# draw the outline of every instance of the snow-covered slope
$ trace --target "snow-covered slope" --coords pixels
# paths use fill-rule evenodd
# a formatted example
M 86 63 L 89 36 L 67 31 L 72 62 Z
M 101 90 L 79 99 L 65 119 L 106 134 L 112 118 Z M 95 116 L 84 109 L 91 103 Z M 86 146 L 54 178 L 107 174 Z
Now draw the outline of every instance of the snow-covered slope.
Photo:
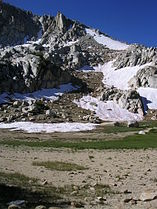
M 146 112 L 148 108 L 151 109 L 157 109 L 157 89 L 153 88 L 142 88 L 142 87 L 138 89 L 138 91 L 140 95 L 142 98 L 145 110 Z
M 86 131 L 93 130 L 96 126 L 95 124 L 87 123 L 57 123 L 53 124 L 47 123 L 41 123 L 23 122 L 14 122 L 12 123 L 7 123 L 9 124 L 4 123 L 0 123 L 0 129 L 11 129 L 11 131 L 16 131 L 21 130 L 25 131 L 29 133 L 37 133 L 44 132 L 48 133 L 59 132 L 73 132 Z
M 124 90 L 128 90 L 129 88 L 128 84 L 129 80 L 135 76 L 139 70 L 147 66 L 151 65 L 151 63 L 146 64 L 144 65 L 131 67 L 127 67 L 119 69 L 117 69 L 114 67 L 113 66 L 114 61 L 109 61 L 111 62 L 106 63 L 102 66 L 100 65 L 97 67 L 95 67 L 95 71 L 98 72 L 102 72 L 104 77 L 103 80 L 104 85 L 113 86 L 119 89 Z
M 54 101 L 56 100 L 65 93 L 68 92 L 75 90 L 79 89 L 78 88 L 73 86 L 72 85 L 70 82 L 69 84 L 65 84 L 60 86 L 61 87 L 49 89 L 44 89 L 30 93 L 23 94 L 17 93 L 12 94 L 12 95 L 5 93 L 1 94 L 0 97 L 0 104 L 5 103 L 10 100 L 9 99 L 9 98 L 13 100 L 19 100 L 28 101 L 35 100 L 39 99 L 44 98 L 48 100 Z
M 98 43 L 103 45 L 110 49 L 117 50 L 125 50 L 130 46 L 128 45 L 112 39 L 102 34 L 99 34 L 95 32 L 95 30 L 90 29 L 86 28 L 86 33 L 93 37 L 94 37 L 94 38 Z
M 89 96 L 84 96 L 78 101 L 74 101 L 78 106 L 84 109 L 90 110 L 95 112 L 96 116 L 98 117 L 104 121 L 127 121 L 142 120 L 143 117 L 141 115 L 132 113 L 127 110 L 120 108 L 119 105 L 115 104 L 113 101 L 109 101 L 105 102 L 101 101 L 97 98 L 96 98 Z

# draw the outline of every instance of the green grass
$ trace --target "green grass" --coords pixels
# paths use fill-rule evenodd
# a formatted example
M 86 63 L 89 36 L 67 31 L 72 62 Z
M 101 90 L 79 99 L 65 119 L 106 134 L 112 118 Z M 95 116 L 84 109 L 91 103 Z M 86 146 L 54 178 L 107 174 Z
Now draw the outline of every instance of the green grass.
M 37 179 L 33 178 L 30 178 L 24 175 L 17 172 L 13 173 L 10 173 L 0 172 L 0 183 L 15 184 L 13 185 L 22 186 L 28 186 L 28 183 L 29 185 L 31 181 L 31 185 L 35 184 L 37 183 Z
M 156 121 L 150 120 L 152 121 L 142 121 L 138 124 L 140 124 L 140 127 L 145 128 L 150 128 L 157 127 L 157 121 Z
M 55 187 L 51 184 L 45 185 L 41 185 L 38 181 L 38 179 L 32 178 L 30 178 L 22 174 L 15 172 L 17 173 L 8 173 L 0 171 L 0 189 L 5 188 L 10 188 L 6 190 L 5 189 L 5 193 L 2 193 L 0 197 L 0 208 L 2 208 L 1 203 L 5 202 L 7 199 L 6 203 L 14 200 L 17 200 L 19 197 L 25 200 L 30 204 L 25 208 L 28 208 L 33 209 L 36 204 L 40 202 L 40 203 L 44 203 L 50 205 L 50 203 L 52 203 L 64 198 L 63 195 L 68 193 L 68 191 L 66 191 L 64 187 Z
M 104 140 L 80 141 L 75 142 L 71 141 L 68 142 L 64 141 L 41 141 L 37 142 L 37 141 L 32 142 L 30 141 L 10 140 L 6 140 L 0 141 L 0 145 L 15 146 L 15 147 L 20 146 L 24 146 L 40 148 L 42 147 L 53 148 L 68 148 L 81 150 L 82 149 L 101 149 L 99 150 L 106 149 L 140 149 L 157 148 L 157 133 L 155 132 L 151 132 L 145 135 L 139 135 L 137 134 L 125 137 L 125 138 L 117 140 L 105 141 Z
M 120 123 L 119 126 L 115 126 L 107 125 L 103 127 L 103 132 L 106 133 L 110 134 L 111 133 L 115 134 L 119 133 L 130 132 L 139 132 L 139 131 L 144 129 L 146 128 L 150 128 L 157 127 L 157 121 L 141 121 L 143 122 L 139 122 L 139 127 L 135 128 L 137 127 L 127 127 L 127 124 L 125 123 Z
M 65 171 L 70 171 L 83 170 L 88 169 L 83 166 L 78 165 L 73 163 L 62 162 L 56 161 L 50 161 L 42 162 L 34 161 L 33 164 L 35 166 L 42 166 L 50 170 Z
M 114 134 L 128 132 L 137 132 L 141 130 L 143 130 L 143 128 L 142 127 L 136 128 L 131 127 L 133 128 L 131 128 L 126 126 L 126 124 L 120 124 L 120 126 L 107 126 L 107 125 L 103 127 L 103 132 L 108 134 L 113 133 Z

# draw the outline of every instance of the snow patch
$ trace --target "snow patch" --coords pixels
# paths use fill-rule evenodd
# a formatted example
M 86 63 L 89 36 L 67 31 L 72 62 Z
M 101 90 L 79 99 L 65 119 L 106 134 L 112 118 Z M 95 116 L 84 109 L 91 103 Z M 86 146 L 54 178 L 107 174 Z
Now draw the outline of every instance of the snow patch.
M 9 101 L 9 99 L 15 100 L 19 100 L 28 101 L 35 100 L 39 99 L 44 98 L 48 100 L 54 101 L 56 100 L 65 93 L 68 92 L 75 90 L 76 90 L 80 87 L 76 86 L 75 88 L 70 82 L 69 84 L 65 84 L 60 86 L 59 88 L 45 89 L 44 89 L 30 93 L 23 94 L 19 93 L 15 93 L 11 95 L 7 93 L 4 93 L 0 95 L 0 104 L 3 103 L 5 103 Z
M 70 41 L 65 43 L 63 47 L 70 46 L 74 45 L 74 44 L 78 43 L 79 40 L 75 40 L 77 41 Z
M 103 80 L 104 85 L 113 86 L 119 89 L 124 90 L 128 90 L 129 88 L 128 82 L 129 82 L 131 78 L 132 78 L 136 75 L 139 70 L 147 66 L 151 65 L 151 63 L 149 63 L 139 66 L 139 65 L 132 67 L 127 67 L 119 69 L 116 69 L 116 67 L 113 67 L 113 65 L 114 61 L 111 61 L 101 66 L 100 64 L 98 67 L 95 67 L 95 71 L 98 72 L 102 72 L 104 77 Z
M 94 30 L 86 28 L 86 33 L 93 37 L 98 43 L 103 45 L 110 49 L 115 50 L 125 50 L 130 46 L 128 45 L 112 39 L 111 38 L 106 36 L 102 34 L 99 34 Z
M 95 112 L 95 115 L 104 121 L 134 121 L 134 120 L 138 121 L 143 119 L 143 117 L 141 115 L 132 113 L 127 110 L 120 108 L 118 104 L 117 104 L 112 101 L 106 101 L 108 102 L 101 101 L 97 98 L 96 98 L 89 96 L 84 96 L 78 101 L 75 100 L 74 103 L 78 105 L 79 107 Z
M 157 109 L 157 89 L 153 88 L 148 88 L 150 87 L 144 88 L 145 87 L 140 87 L 138 90 L 138 92 L 140 95 L 142 99 L 144 105 L 144 109 L 146 113 L 147 111 L 147 109 Z
M 72 132 L 87 131 L 92 130 L 96 128 L 96 125 L 91 123 L 54 123 L 56 124 L 48 123 L 42 123 L 24 122 L 15 122 L 13 123 L 0 123 L 0 128 L 3 129 L 11 129 L 11 131 L 17 131 L 21 130 L 25 131 L 29 133 L 37 133 L 44 132 L 48 133 L 59 132 Z
M 29 47 L 30 45 L 31 44 L 35 44 L 33 43 L 39 44 L 41 42 L 42 34 L 42 27 L 37 34 L 37 41 L 29 41 L 29 36 L 28 35 L 24 37 L 24 44 L 22 44 L 23 47 Z M 16 47 L 21 46 L 19 45 L 14 46 Z

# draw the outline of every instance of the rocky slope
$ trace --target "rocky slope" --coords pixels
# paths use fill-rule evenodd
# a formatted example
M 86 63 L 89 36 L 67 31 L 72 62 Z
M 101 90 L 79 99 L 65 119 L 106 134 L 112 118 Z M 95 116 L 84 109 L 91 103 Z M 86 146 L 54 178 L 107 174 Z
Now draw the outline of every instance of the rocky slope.
M 30 12 L 21 10 L 3 2 L 0 15 L 0 98 L 0 121 L 14 121 L 18 120 L 45 121 L 53 122 L 62 121 L 82 121 L 89 120 L 93 122 L 100 122 L 92 108 L 78 107 L 73 101 L 89 94 L 94 97 L 97 97 L 102 102 L 112 101 L 119 106 L 119 110 L 124 109 L 136 114 L 144 115 L 149 107 L 147 101 L 138 90 L 140 88 L 153 88 L 156 92 L 157 84 L 157 69 L 156 65 L 157 61 L 157 48 L 148 48 L 138 45 L 128 45 L 115 40 L 99 31 L 88 27 L 76 21 L 69 19 L 59 12 L 56 17 L 50 16 L 40 16 L 34 15 Z M 44 95 L 40 97 L 31 97 L 31 92 L 34 96 L 34 92 L 43 89 L 59 88 L 61 85 L 70 83 L 75 87 L 75 92 L 67 93 L 62 96 L 60 95 L 55 102 Z M 28 101 L 26 93 L 30 93 L 31 99 Z M 148 102 L 157 103 L 157 99 Z M 107 68 L 108 64 L 112 61 L 112 65 Z M 16 93 L 20 93 L 21 97 L 17 97 Z M 117 120 L 118 116 L 110 119 Z M 127 73 L 126 77 L 121 77 Z M 156 104 L 153 109 L 157 108 Z M 72 110 L 68 112 L 68 108 Z

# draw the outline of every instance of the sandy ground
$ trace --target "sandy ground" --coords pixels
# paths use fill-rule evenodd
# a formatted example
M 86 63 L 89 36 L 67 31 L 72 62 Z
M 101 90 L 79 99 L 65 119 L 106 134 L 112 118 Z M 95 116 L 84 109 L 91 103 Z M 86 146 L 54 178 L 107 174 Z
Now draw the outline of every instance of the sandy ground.
M 133 151 L 128 150 L 114 151 L 110 150 L 98 151 L 93 150 L 73 151 L 66 149 L 37 149 L 21 147 L 15 148 L 0 146 L 0 171 L 9 172 L 18 172 L 27 176 L 37 178 L 42 181 L 46 179 L 48 183 L 52 183 L 54 186 L 75 185 L 83 185 L 87 184 L 92 186 L 96 183 L 105 184 L 109 185 L 113 191 L 119 193 L 106 197 L 107 206 L 96 205 L 89 208 L 114 208 L 121 209 L 125 208 L 146 209 L 153 209 L 157 208 L 157 200 L 147 201 L 148 202 L 138 201 L 130 201 L 128 204 L 123 201 L 130 198 L 138 200 L 142 192 L 146 191 L 157 192 L 157 150 L 143 150 Z M 51 171 L 42 167 L 37 167 L 32 165 L 32 161 L 55 161 L 59 161 L 75 163 L 87 167 L 88 170 L 70 172 L 64 171 Z

